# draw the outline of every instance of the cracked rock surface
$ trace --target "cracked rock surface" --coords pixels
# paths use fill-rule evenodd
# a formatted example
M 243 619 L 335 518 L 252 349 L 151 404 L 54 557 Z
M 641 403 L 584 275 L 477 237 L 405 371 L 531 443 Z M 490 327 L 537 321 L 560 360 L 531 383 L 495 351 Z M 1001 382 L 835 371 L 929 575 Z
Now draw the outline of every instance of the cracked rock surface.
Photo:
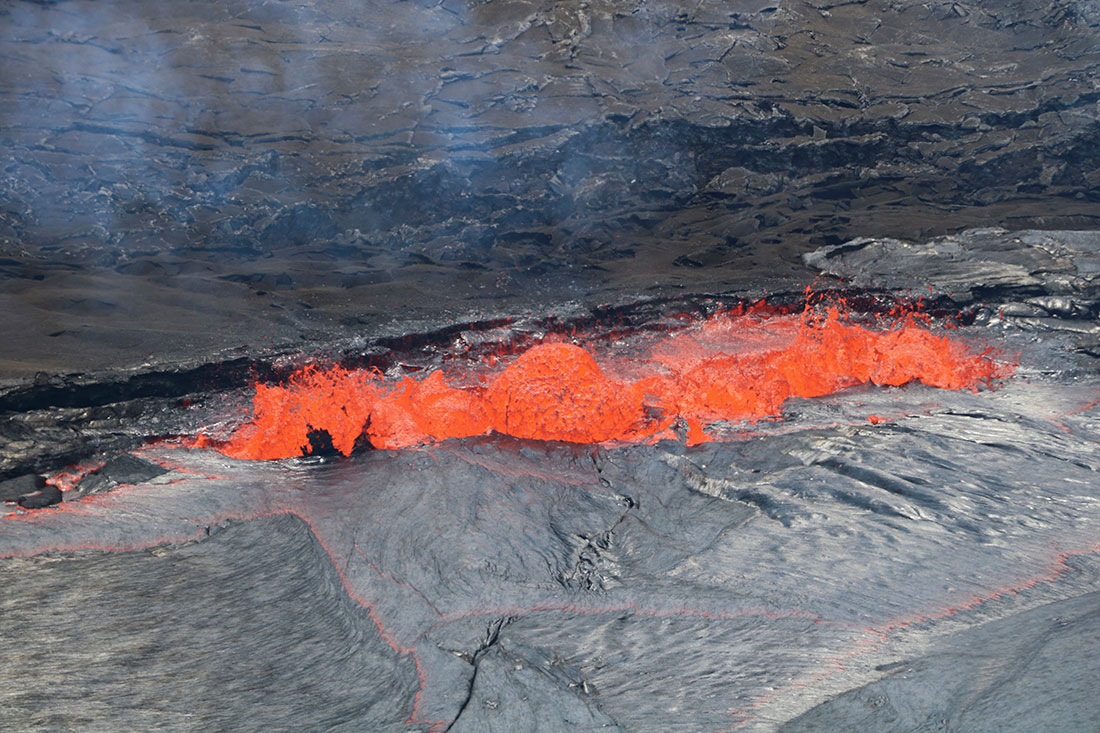
M 0 729 L 576 730 L 1086 730 L 1099 717 L 1095 603 L 1100 591 L 1100 420 L 1100 259 L 1100 3 L 1068 0 L 692 0 L 376 0 L 114 2 L 13 0 L 0 4 L 0 493 Z M 254 381 L 275 383 L 309 360 L 411 373 L 452 356 L 512 353 L 553 333 L 617 336 L 766 296 L 790 306 L 814 285 L 864 300 L 925 297 L 931 313 L 959 315 L 958 337 L 1018 360 L 1015 376 L 989 391 L 948 392 L 914 384 L 787 402 L 779 419 L 746 426 L 742 439 L 698 445 L 573 445 L 484 436 L 406 450 L 249 463 L 163 439 L 238 424 Z M 13 501 L 35 495 L 66 503 L 28 510 Z
M 211 451 L 152 447 L 142 456 L 172 469 L 161 477 L 67 504 L 68 510 L 6 517 L 0 555 L 5 595 L 0 637 L 7 644 L 0 720 L 11 729 L 46 727 L 91 719 L 119 728 L 148 727 L 154 720 L 187 731 L 256 724 L 409 730 L 462 729 L 774 730 L 784 721 L 799 729 L 871 722 L 867 730 L 889 730 L 895 709 L 909 721 L 949 719 L 966 729 L 996 729 L 1005 716 L 982 713 L 1005 695 L 1031 694 L 1014 707 L 1010 729 L 1064 728 L 1097 715 L 1088 599 L 1100 591 L 1095 407 L 1081 401 L 1099 390 L 1091 357 L 1029 342 L 1032 334 L 1019 330 L 1013 344 L 1025 350 L 1024 374 L 995 392 L 961 393 L 914 386 L 800 401 L 748 441 L 699 445 L 585 446 L 484 438 L 334 460 L 234 461 Z M 941 696 L 944 664 L 951 670 L 949 702 Z M 55 609 L 57 625 L 38 624 L 43 608 Z M 865 416 L 889 411 L 892 421 L 871 426 Z M 882 710 L 864 719 L 861 700 Z M 131 704 L 116 705 L 122 683 Z

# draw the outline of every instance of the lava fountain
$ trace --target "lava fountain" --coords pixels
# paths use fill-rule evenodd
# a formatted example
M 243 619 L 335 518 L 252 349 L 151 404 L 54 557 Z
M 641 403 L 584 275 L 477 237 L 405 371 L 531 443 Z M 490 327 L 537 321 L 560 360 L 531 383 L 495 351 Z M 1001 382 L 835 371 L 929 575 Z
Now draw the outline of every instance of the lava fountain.
M 234 458 L 277 459 L 330 451 L 348 455 L 362 447 L 390 449 L 495 432 L 522 438 L 587 443 L 614 441 L 651 442 L 664 438 L 682 438 L 692 445 L 712 439 L 710 425 L 778 416 L 788 397 L 820 397 L 858 385 L 899 386 L 914 381 L 944 389 L 978 389 L 1012 373 L 1013 366 L 993 359 L 990 348 L 980 351 L 947 333 L 934 331 L 929 320 L 909 314 L 871 327 L 854 323 L 854 314 L 843 304 L 785 314 L 760 302 L 754 306 L 723 311 L 638 348 L 602 348 L 596 343 L 574 343 L 552 336 L 513 357 L 502 369 L 495 359 L 474 365 L 470 374 L 448 375 L 437 369 L 424 378 L 388 379 L 377 371 L 311 365 L 300 369 L 282 384 L 256 384 L 251 417 L 223 441 L 201 434 L 195 444 L 213 447 Z

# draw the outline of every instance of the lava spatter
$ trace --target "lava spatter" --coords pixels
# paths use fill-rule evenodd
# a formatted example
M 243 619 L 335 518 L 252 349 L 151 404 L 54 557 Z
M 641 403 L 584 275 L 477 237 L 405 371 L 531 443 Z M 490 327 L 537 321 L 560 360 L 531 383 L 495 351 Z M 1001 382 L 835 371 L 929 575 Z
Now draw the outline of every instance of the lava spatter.
M 419 380 L 409 377 L 390 384 L 377 372 L 308 366 L 280 385 L 257 384 L 251 419 L 222 443 L 200 436 L 197 442 L 236 458 L 269 459 L 308 455 L 326 433 L 334 450 L 346 456 L 367 441 L 375 448 L 389 449 L 495 432 L 523 438 L 588 443 L 650 440 L 671 435 L 670 428 L 681 420 L 691 445 L 713 439 L 704 427 L 717 421 L 755 420 L 777 415 L 788 397 L 819 397 L 861 384 L 899 386 L 914 381 L 945 389 L 974 389 L 1011 374 L 1012 366 L 994 361 L 988 352 L 976 353 L 962 342 L 907 318 L 880 331 L 851 323 L 848 314 L 835 305 L 820 311 L 791 315 L 760 309 L 727 311 L 658 341 L 640 354 L 605 353 L 571 343 L 545 341 L 530 348 L 493 376 L 481 365 L 483 384 L 453 387 L 438 370 Z
M 524 438 L 560 440 L 582 443 L 590 443 L 641 436 L 647 433 L 647 423 L 637 386 L 619 382 L 606 376 L 591 354 L 581 347 L 566 343 L 541 344 L 526 351 L 494 380 L 484 395 L 493 418 L 492 427 L 502 433 Z
M 306 455 L 311 452 L 310 435 L 322 430 L 329 434 L 334 449 L 345 455 L 350 454 L 376 406 L 381 387 L 373 375 L 367 372 L 346 370 L 338 367 L 323 369 L 316 366 L 309 366 L 297 372 L 283 385 L 256 384 L 252 420 L 236 431 L 228 443 L 217 447 L 231 457 L 261 459 Z M 197 445 L 216 445 L 205 436 L 199 436 Z

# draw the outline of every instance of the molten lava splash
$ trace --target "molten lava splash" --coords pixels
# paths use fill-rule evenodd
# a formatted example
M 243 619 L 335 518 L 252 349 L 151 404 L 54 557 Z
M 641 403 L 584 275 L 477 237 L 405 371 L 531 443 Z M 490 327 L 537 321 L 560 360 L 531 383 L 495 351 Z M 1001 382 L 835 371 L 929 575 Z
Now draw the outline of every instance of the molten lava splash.
M 238 458 L 271 459 L 315 453 L 319 430 L 331 437 L 331 447 L 345 456 L 367 441 L 376 448 L 399 448 L 443 439 L 476 436 L 492 430 L 517 437 L 585 443 L 608 441 L 641 441 L 672 436 L 670 428 L 682 419 L 689 444 L 711 439 L 702 426 L 721 420 L 752 420 L 777 415 L 787 397 L 818 397 L 860 384 L 899 385 L 912 381 L 947 389 L 973 389 L 1010 374 L 1013 367 L 995 363 L 986 353 L 975 354 L 961 343 L 917 325 L 913 320 L 891 330 L 877 331 L 846 323 L 835 306 L 823 315 L 769 315 L 760 309 L 716 315 L 687 331 L 662 339 L 639 358 L 612 353 L 598 361 L 589 350 L 569 343 L 543 343 L 528 349 L 495 376 L 485 377 L 483 386 L 450 387 L 439 370 L 420 381 L 408 377 L 390 385 L 377 373 L 307 366 L 282 385 L 256 385 L 252 419 L 222 444 L 201 436 L 197 442 Z

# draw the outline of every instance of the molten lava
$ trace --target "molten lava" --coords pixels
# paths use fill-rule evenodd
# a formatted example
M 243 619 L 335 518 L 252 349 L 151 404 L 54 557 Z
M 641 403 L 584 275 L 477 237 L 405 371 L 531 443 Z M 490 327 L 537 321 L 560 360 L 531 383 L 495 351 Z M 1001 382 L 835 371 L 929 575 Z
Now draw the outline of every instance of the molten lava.
M 409 377 L 390 385 L 376 372 L 309 366 L 296 373 L 283 385 L 256 385 L 252 417 L 223 443 L 200 436 L 197 444 L 210 445 L 235 458 L 268 459 L 307 455 L 317 450 L 319 434 L 331 439 L 331 448 L 345 455 L 368 443 L 377 448 L 400 448 L 440 440 L 497 432 L 523 438 L 591 443 L 607 441 L 642 441 L 675 435 L 669 429 L 682 420 L 689 444 L 710 439 L 703 426 L 718 421 L 753 420 L 777 415 L 788 397 L 818 397 L 864 383 L 895 386 L 914 381 L 946 389 L 974 389 L 1013 372 L 1011 366 L 995 363 L 987 353 L 975 354 L 960 342 L 917 325 L 913 320 L 882 332 L 847 323 L 835 306 L 822 315 L 773 315 L 761 309 L 716 315 L 692 328 L 657 342 L 638 358 L 611 354 L 598 360 L 590 350 L 568 343 L 542 343 L 525 351 L 495 375 L 484 375 L 480 386 L 451 387 L 440 370 L 419 381 Z

